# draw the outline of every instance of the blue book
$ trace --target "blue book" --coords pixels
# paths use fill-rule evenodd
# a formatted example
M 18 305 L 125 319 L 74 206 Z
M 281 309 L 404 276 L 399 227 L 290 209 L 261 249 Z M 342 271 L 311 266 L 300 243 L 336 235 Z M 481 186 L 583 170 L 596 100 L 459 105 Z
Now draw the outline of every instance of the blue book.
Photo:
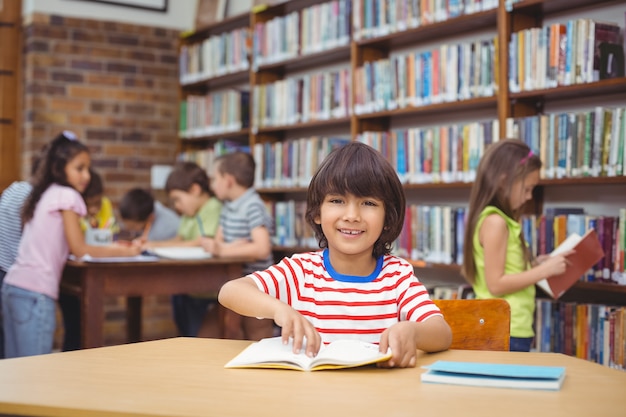
M 560 390 L 565 377 L 565 367 L 510 364 L 503 364 L 472 362 L 437 361 L 426 367 L 427 371 L 421 374 L 421 382 L 488 387 L 545 390 Z

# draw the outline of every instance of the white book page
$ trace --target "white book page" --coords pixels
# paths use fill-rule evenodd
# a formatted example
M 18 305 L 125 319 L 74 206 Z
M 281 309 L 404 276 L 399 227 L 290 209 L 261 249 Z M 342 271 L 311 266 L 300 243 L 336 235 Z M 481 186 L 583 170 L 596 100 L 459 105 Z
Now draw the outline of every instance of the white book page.
M 191 260 L 208 259 L 212 257 L 212 255 L 204 250 L 202 247 L 158 247 L 151 249 L 151 252 L 162 258 L 168 259 L 181 260 Z
M 372 361 L 386 355 L 379 352 L 379 346 L 374 344 L 356 340 L 337 340 L 323 347 L 315 358 L 312 359 L 311 367 L 321 364 L 327 364 L 346 365 L 364 363 Z
M 581 239 L 581 236 L 575 233 L 572 233 L 556 248 L 550 253 L 550 256 L 554 256 L 568 251 L 573 249 L 578 243 Z M 554 295 L 546 279 L 545 278 L 538 282 L 537 283 L 538 286 L 547 293 L 554 297 Z
M 307 370 L 311 362 L 311 358 L 307 357 L 303 348 L 299 354 L 293 353 L 293 346 L 291 342 L 287 345 L 283 345 L 281 337 L 265 338 L 250 345 L 234 358 L 225 365 L 225 367 L 237 367 L 254 364 L 263 364 L 278 363 L 291 364 Z

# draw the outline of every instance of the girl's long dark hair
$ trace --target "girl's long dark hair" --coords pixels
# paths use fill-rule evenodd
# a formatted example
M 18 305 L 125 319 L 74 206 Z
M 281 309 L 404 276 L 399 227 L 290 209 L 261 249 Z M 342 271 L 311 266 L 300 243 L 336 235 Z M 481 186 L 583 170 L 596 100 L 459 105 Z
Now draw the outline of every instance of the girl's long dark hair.
M 519 180 L 523 180 L 528 174 L 541 168 L 542 164 L 540 158 L 532 153 L 529 147 L 522 141 L 515 139 L 503 139 L 488 147 L 480 161 L 470 196 L 469 207 L 464 237 L 462 274 L 469 283 L 473 284 L 475 280 L 476 269 L 473 240 L 479 217 L 485 207 L 490 206 L 495 206 L 508 216 L 514 219 L 518 220 L 521 212 L 513 210 L 510 204 L 510 193 L 512 185 Z M 526 248 L 524 237 L 520 233 L 520 239 L 524 248 Z M 530 254 L 526 250 L 526 259 L 530 262 Z
M 72 132 L 64 131 L 51 141 L 43 152 L 39 165 L 32 181 L 33 188 L 22 209 L 22 220 L 24 224 L 31 220 L 34 214 L 35 209 L 42 195 L 49 186 L 54 183 L 62 185 L 69 186 L 65 172 L 65 168 L 68 162 L 81 152 L 89 152 L 87 147 L 76 139 L 76 137 Z

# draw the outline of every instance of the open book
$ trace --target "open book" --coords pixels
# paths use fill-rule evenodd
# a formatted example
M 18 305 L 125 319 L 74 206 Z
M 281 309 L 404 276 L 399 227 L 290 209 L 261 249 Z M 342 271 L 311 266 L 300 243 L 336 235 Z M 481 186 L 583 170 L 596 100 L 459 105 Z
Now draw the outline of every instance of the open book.
M 300 353 L 294 355 L 292 341 L 287 345 L 283 345 L 281 337 L 274 337 L 261 340 L 250 345 L 225 365 L 225 368 L 271 368 L 310 371 L 357 367 L 385 361 L 391 358 L 391 349 L 384 353 L 379 352 L 379 345 L 356 340 L 338 340 L 322 346 L 316 357 L 312 358 L 306 356 L 304 346 Z
M 551 390 L 560 390 L 565 376 L 565 367 L 543 366 L 470 362 L 437 361 L 431 365 L 423 367 L 429 370 L 421 374 L 421 382 L 474 386 L 508 388 Z
M 559 275 L 552 276 L 542 280 L 536 284 L 555 299 L 559 298 L 563 293 L 573 285 L 594 265 L 604 256 L 604 252 L 594 229 L 589 229 L 582 237 L 577 234 L 571 234 L 555 249 L 549 254 L 553 256 L 573 249 L 576 252 L 566 258 L 569 262 L 565 272 Z
M 182 260 L 194 260 L 209 259 L 213 256 L 201 247 L 157 247 L 149 250 L 157 256 L 165 259 Z

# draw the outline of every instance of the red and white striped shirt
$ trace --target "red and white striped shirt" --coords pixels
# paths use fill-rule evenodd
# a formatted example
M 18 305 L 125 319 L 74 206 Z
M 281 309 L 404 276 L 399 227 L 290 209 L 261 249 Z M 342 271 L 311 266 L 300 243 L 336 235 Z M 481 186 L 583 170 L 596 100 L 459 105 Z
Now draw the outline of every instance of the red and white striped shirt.
M 310 321 L 321 335 L 323 342 L 328 343 L 340 339 L 358 339 L 373 343 L 379 343 L 381 332 L 400 321 L 408 321 L 421 322 L 434 315 L 442 316 L 440 311 L 430 298 L 426 289 L 418 280 L 414 273 L 412 265 L 403 259 L 392 255 L 381 257 L 374 272 L 368 277 L 342 275 L 334 271 L 328 260 L 327 250 L 296 254 L 263 271 L 259 271 L 249 275 L 261 290 L 293 307 Z

